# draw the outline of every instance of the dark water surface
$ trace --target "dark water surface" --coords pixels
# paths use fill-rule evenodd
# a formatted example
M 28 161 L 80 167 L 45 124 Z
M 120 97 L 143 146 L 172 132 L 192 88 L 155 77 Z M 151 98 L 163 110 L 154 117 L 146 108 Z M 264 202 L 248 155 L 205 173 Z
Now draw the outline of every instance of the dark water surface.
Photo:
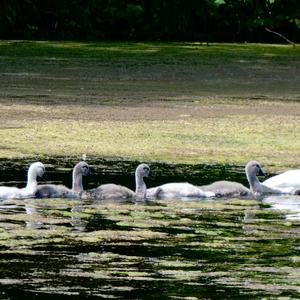
M 264 201 L 233 199 L 186 201 L 152 201 L 147 203 L 101 202 L 83 202 L 78 200 L 50 199 L 6 200 L 0 202 L 0 299 L 82 299 L 86 298 L 111 299 L 255 299 L 300 299 L 300 197 L 267 197 Z M 166 165 L 150 163 L 155 176 L 147 181 L 149 186 L 174 181 L 187 181 L 198 184 L 203 184 L 220 179 L 236 180 L 246 184 L 242 167 L 212 165 L 208 166 Z M 133 188 L 133 174 L 136 162 L 95 160 L 87 162 L 94 166 L 92 174 L 84 180 L 85 187 L 90 188 L 106 182 L 120 183 Z M 56 158 L 42 161 L 47 165 L 48 181 L 71 185 L 71 170 L 76 161 Z M 0 181 L 20 186 L 24 185 L 25 166 L 29 161 L 4 161 L 0 162 Z

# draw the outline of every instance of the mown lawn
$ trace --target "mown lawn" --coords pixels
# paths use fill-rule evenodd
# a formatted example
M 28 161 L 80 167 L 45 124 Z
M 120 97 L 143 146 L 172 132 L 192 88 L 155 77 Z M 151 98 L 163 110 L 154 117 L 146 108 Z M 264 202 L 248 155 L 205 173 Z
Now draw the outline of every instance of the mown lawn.
M 232 163 L 243 164 L 250 159 L 258 159 L 262 164 L 277 169 L 300 166 L 300 47 L 293 48 L 288 45 L 236 44 L 212 44 L 208 46 L 197 43 L 176 43 L 66 42 L 0 41 L 0 157 L 47 156 L 81 156 L 82 152 L 90 156 L 123 157 L 148 161 L 155 160 L 179 163 Z

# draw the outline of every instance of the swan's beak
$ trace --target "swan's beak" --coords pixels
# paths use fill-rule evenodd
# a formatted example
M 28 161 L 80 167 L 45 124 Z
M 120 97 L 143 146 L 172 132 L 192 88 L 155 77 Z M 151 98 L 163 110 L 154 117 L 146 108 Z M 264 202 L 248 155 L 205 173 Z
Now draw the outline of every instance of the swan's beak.
M 154 176 L 153 172 L 151 171 L 150 170 L 147 177 L 153 178 Z
M 258 175 L 261 176 L 266 176 L 264 172 L 263 172 L 261 168 L 259 168 L 259 170 Z

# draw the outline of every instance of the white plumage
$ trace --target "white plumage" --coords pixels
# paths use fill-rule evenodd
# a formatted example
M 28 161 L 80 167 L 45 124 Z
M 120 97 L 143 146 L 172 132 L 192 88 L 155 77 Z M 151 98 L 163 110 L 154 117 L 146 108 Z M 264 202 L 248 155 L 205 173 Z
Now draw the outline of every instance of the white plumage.
M 204 191 L 198 187 L 189 183 L 168 183 L 157 187 L 147 189 L 147 197 L 153 197 L 161 199 L 170 199 L 199 198 L 214 197 L 215 195 L 216 194 L 210 191 Z
M 278 175 L 272 177 L 263 182 L 263 185 L 268 186 L 266 187 L 272 188 L 279 189 L 286 193 L 294 193 L 296 189 L 300 189 L 300 169 L 295 169 L 297 170 L 290 170 Z
M 34 197 L 35 193 L 37 189 L 37 177 L 39 176 L 40 177 L 44 175 L 45 169 L 44 165 L 40 162 L 36 162 L 31 164 L 28 170 L 27 179 L 27 183 L 26 187 L 23 188 L 11 187 L 4 186 L 0 187 L 0 199 L 22 199 Z

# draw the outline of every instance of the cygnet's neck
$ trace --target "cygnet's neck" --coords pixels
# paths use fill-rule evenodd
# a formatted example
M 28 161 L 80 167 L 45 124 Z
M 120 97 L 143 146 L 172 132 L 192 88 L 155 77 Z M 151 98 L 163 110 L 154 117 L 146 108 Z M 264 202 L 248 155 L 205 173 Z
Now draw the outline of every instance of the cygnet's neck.
M 255 173 L 251 172 L 250 172 L 246 170 L 246 174 L 249 184 L 251 192 L 255 194 L 256 195 L 261 194 L 263 192 L 263 188 Z
M 143 198 L 143 200 L 146 196 L 146 194 L 147 188 L 143 178 L 137 171 L 135 174 L 136 187 L 136 191 L 135 191 L 138 198 Z
M 30 167 L 28 171 L 27 178 L 26 190 L 33 190 L 37 188 L 37 174 L 35 169 Z
M 82 173 L 81 173 L 75 168 L 73 169 L 72 180 L 72 191 L 75 193 L 81 193 L 83 190 L 82 177 Z

